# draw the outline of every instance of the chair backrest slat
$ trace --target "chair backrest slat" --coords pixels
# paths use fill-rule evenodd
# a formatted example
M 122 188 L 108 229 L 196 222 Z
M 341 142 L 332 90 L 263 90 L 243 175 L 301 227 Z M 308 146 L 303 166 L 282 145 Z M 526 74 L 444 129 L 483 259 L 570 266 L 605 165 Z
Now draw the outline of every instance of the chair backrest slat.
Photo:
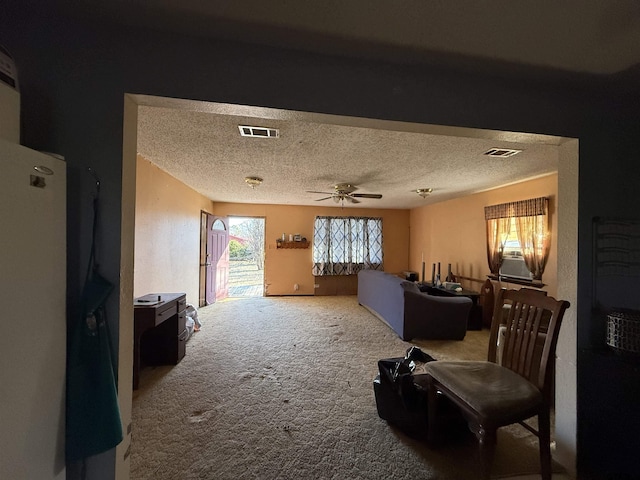
M 561 321 L 569 302 L 555 299 L 543 292 L 530 289 L 512 290 L 500 289 L 495 306 L 491 331 L 488 357 L 489 361 L 495 362 L 497 357 L 496 344 L 501 327 L 505 333 L 501 343 L 501 365 L 514 371 L 530 381 L 546 394 L 550 392 L 549 375 L 553 362 Z
M 518 370 L 520 372 L 527 378 L 531 378 L 533 374 L 532 369 L 535 363 L 534 361 L 535 347 L 541 333 L 540 329 L 543 310 L 530 306 L 530 314 L 527 319 L 527 323 L 522 336 L 521 334 L 523 345 L 522 353 L 520 356 L 520 362 Z

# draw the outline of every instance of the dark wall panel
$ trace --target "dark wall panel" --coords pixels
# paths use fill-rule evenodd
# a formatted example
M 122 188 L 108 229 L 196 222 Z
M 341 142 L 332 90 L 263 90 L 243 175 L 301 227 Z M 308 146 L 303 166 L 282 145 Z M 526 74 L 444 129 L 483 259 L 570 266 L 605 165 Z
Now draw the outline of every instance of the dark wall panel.
M 30 147 L 64 154 L 68 164 L 68 308 L 70 322 L 74 321 L 90 244 L 91 197 L 95 189 L 87 169 L 91 167 L 102 181 L 102 228 L 99 235 L 99 257 L 104 275 L 117 285 L 119 277 L 123 98 L 126 92 L 384 119 L 560 135 L 580 138 L 578 289 L 578 338 L 580 353 L 578 359 L 578 457 L 580 470 L 615 472 L 615 460 L 626 447 L 628 463 L 619 467 L 621 475 L 640 465 L 630 445 L 616 445 L 617 453 L 602 445 L 610 432 L 632 439 L 638 429 L 618 416 L 605 428 L 595 419 L 602 413 L 590 407 L 593 396 L 603 395 L 604 363 L 589 361 L 602 342 L 602 324 L 591 314 L 592 256 L 591 220 L 595 216 L 619 215 L 640 216 L 640 197 L 637 193 L 637 165 L 640 136 L 637 87 L 620 91 L 613 85 L 587 78 L 562 76 L 562 81 L 481 75 L 469 72 L 332 57 L 169 34 L 66 17 L 33 2 L 8 2 L 0 7 L 0 42 L 13 53 L 19 70 L 22 104 L 22 143 Z M 626 386 L 619 382 L 606 388 L 618 411 L 634 411 L 640 399 L 636 390 L 615 395 Z M 91 478 L 111 478 L 108 470 L 90 474 Z M 113 295 L 107 309 L 117 313 L 117 297 Z M 119 320 L 112 312 L 110 320 L 117 327 Z M 615 358 L 606 368 L 616 368 Z

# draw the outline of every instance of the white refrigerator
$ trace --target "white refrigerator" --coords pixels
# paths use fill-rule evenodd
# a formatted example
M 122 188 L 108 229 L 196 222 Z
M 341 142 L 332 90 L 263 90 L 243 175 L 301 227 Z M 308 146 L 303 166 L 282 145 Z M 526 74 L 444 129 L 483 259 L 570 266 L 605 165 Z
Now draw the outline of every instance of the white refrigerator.
M 0 325 L 0 479 L 64 479 L 66 475 L 64 453 L 65 422 L 66 306 L 66 166 L 64 160 L 0 139 L 0 305 L 2 310 Z

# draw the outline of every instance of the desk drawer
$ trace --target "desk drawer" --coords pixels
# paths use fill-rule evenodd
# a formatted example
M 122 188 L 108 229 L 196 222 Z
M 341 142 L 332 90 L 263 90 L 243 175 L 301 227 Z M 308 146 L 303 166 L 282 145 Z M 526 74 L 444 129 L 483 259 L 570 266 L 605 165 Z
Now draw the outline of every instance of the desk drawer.
M 177 330 L 177 334 L 179 335 L 184 331 L 186 331 L 186 320 L 187 314 L 186 316 L 186 311 L 182 311 L 178 313 Z
M 185 329 L 178 337 L 177 347 L 176 364 L 185 356 L 186 352 L 186 343 L 189 336 L 188 331 Z
M 160 324 L 177 313 L 177 308 L 176 303 L 173 302 L 168 305 L 164 306 L 162 310 L 159 308 L 156 312 L 155 324 L 156 326 Z
M 184 311 L 186 308 L 186 297 L 183 297 L 179 299 L 177 303 L 177 311 L 180 312 Z

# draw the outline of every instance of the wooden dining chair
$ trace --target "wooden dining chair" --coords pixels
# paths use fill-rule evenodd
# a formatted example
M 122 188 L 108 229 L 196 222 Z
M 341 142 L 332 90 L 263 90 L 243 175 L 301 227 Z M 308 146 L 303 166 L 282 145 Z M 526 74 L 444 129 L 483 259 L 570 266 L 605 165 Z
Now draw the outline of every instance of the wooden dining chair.
M 488 361 L 443 361 L 431 362 L 425 366 L 428 386 L 428 441 L 435 446 L 439 431 L 438 396 L 443 395 L 457 405 L 479 442 L 479 449 L 483 478 L 489 479 L 496 442 L 496 433 L 498 428 L 518 422 L 538 437 L 542 479 L 551 480 L 550 420 L 555 362 L 555 352 L 562 319 L 569 302 L 555 299 L 542 292 L 531 289 L 511 290 L 501 289 L 497 299 L 492 322 L 488 352 Z M 500 365 L 496 362 L 496 346 L 498 331 L 502 325 L 504 332 Z M 534 428 L 523 421 L 538 416 L 538 429 Z M 503 314 L 503 307 L 509 305 L 508 314 Z

